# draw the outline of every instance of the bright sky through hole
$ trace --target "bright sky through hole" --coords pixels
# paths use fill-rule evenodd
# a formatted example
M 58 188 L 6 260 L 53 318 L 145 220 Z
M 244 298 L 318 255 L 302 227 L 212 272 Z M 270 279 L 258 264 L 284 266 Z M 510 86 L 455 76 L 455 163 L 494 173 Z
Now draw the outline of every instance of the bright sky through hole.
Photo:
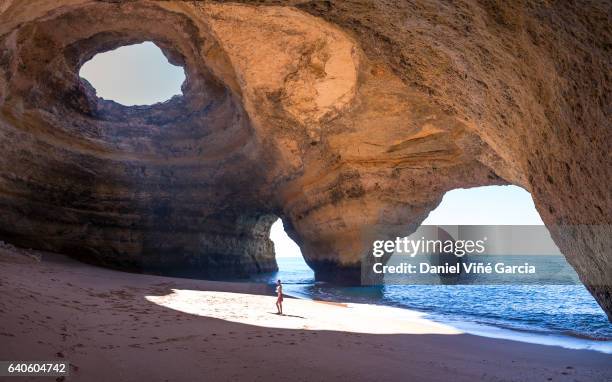
M 537 211 L 530 193 L 519 186 L 488 186 L 465 189 L 455 189 L 446 193 L 440 205 L 432 211 L 422 224 L 429 225 L 544 225 Z
M 182 67 L 170 64 L 159 48 L 150 41 L 139 44 L 124 46 L 114 50 L 97 54 L 82 66 L 79 73 L 81 77 L 87 80 L 96 90 L 98 97 L 114 101 L 126 106 L 141 105 L 148 105 L 165 101 L 176 95 L 182 94 L 181 86 L 185 79 L 185 74 Z
M 122 47 L 115 50 L 99 54 L 81 67 L 80 75 L 91 83 L 97 91 L 99 97 L 114 100 L 125 105 L 137 105 L 150 104 L 166 100 L 177 94 L 181 94 L 180 87 L 185 78 L 183 68 L 171 65 L 158 47 L 149 41 L 144 43 Z M 423 224 L 438 225 L 543 225 L 530 194 L 525 190 L 516 186 L 487 186 L 467 189 L 458 189 L 447 192 L 439 206 L 431 212 Z M 272 227 L 270 237 L 274 241 L 277 257 L 301 257 L 299 247 L 286 235 L 280 218 Z

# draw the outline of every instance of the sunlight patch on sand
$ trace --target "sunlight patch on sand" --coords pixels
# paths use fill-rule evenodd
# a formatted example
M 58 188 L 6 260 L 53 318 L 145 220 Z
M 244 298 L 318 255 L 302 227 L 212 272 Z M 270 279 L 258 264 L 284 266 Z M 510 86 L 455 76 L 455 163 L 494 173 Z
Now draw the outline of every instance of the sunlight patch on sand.
M 283 304 L 285 316 L 276 315 L 275 297 L 240 293 L 172 289 L 172 293 L 164 296 L 146 296 L 147 300 L 155 304 L 186 313 L 206 317 L 215 318 L 238 323 L 271 328 L 317 330 L 327 330 L 374 334 L 462 334 L 460 330 L 425 318 L 423 313 L 391 307 L 350 303 L 344 306 L 308 300 L 286 299 Z

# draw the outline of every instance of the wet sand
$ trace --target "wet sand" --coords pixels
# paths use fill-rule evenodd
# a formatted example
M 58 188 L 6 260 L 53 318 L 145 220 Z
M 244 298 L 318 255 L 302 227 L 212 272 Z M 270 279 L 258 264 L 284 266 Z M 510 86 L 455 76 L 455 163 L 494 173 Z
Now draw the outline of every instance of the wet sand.
M 119 272 L 86 265 L 59 255 L 45 254 L 0 248 L 0 360 L 62 360 L 71 362 L 71 374 L 65 381 L 277 381 L 387 381 L 606 381 L 612 379 L 612 356 L 588 350 L 575 350 L 467 335 L 447 325 L 430 321 L 418 313 L 394 308 L 354 304 L 334 304 L 286 298 L 284 302 L 286 316 L 275 315 L 273 290 L 263 285 L 192 280 Z M 52 378 L 20 377 L 20 381 L 54 380 Z M 27 254 L 41 255 L 40 262 Z

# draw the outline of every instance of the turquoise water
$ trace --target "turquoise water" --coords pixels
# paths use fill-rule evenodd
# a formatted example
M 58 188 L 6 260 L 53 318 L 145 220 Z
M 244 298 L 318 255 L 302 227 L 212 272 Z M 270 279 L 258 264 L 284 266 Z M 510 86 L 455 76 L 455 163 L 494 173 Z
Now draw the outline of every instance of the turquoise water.
M 539 335 L 560 337 L 597 343 L 599 348 L 612 349 L 612 325 L 594 299 L 582 285 L 391 285 L 376 287 L 341 287 L 314 281 L 314 274 L 301 258 L 278 258 L 279 272 L 256 276 L 251 281 L 271 283 L 280 278 L 283 282 L 285 293 L 301 298 L 396 306 L 428 313 L 429 318 L 440 321 L 456 323 L 465 328 L 472 324 L 481 329 L 476 332 L 493 332 L 482 328 L 497 329 L 502 328 L 517 333 Z

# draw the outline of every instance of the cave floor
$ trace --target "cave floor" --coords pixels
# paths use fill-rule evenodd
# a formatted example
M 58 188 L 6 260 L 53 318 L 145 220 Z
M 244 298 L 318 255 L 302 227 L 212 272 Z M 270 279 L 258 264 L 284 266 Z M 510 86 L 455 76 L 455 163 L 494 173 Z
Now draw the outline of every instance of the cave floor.
M 69 381 L 154 381 L 233 380 L 273 381 L 283 379 L 294 381 L 319 380 L 363 381 L 370 380 L 469 381 L 479 380 L 554 381 L 606 381 L 612 376 L 612 356 L 585 350 L 573 350 L 480 337 L 459 333 L 450 328 L 421 319 L 418 315 L 395 317 L 377 306 L 350 310 L 344 305 L 292 299 L 285 299 L 285 317 L 274 315 L 274 298 L 266 286 L 243 283 L 214 282 L 125 273 L 86 265 L 59 255 L 2 248 L 0 252 L 0 360 L 63 360 L 71 363 Z

